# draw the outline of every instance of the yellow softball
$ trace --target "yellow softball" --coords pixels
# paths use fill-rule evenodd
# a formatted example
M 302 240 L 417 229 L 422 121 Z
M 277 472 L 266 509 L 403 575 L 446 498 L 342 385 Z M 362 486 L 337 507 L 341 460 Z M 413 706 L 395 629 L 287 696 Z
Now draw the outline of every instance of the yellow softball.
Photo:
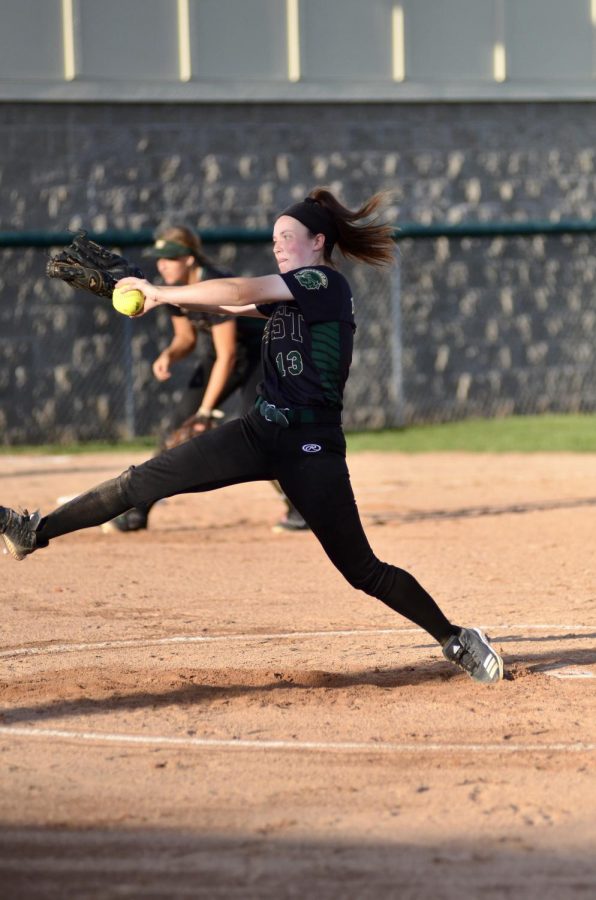
M 122 314 L 129 316 L 133 316 L 139 313 L 143 308 L 145 300 L 144 294 L 139 290 L 135 289 L 126 291 L 121 288 L 115 288 L 112 295 L 112 302 L 115 309 Z

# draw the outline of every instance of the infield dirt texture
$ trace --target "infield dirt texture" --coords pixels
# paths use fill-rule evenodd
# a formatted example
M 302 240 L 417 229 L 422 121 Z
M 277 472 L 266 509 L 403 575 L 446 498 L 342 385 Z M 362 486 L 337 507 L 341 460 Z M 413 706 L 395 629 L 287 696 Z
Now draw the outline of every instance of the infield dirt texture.
M 369 538 L 378 555 L 412 571 L 457 623 L 484 626 L 505 659 L 506 679 L 496 687 L 479 686 L 446 662 L 428 635 L 342 581 L 310 534 L 271 534 L 283 507 L 269 484 L 253 484 L 205 495 L 178 497 L 156 506 L 149 531 L 131 535 L 103 535 L 98 528 L 65 537 L 20 564 L 1 556 L 0 699 L 0 894 L 7 898 L 375 898 L 553 898 L 586 898 L 596 896 L 596 455 L 398 455 L 363 453 L 350 457 L 354 488 Z M 0 478 L 0 503 L 47 509 L 143 458 L 117 453 L 65 457 L 3 456 Z

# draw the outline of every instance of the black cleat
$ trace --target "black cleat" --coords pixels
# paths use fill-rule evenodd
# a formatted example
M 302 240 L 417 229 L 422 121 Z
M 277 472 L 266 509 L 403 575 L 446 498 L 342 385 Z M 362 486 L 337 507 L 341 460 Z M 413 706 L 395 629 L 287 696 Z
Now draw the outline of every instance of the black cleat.
M 288 512 L 285 518 L 275 525 L 272 529 L 274 533 L 302 531 L 306 531 L 310 530 L 308 525 L 295 507 L 291 507 Z
M 15 560 L 21 561 L 28 555 L 34 552 L 37 546 L 36 530 L 42 517 L 38 511 L 30 515 L 26 509 L 20 512 L 0 506 L 0 534 L 7 550 Z
M 459 635 L 451 637 L 443 647 L 443 654 L 446 659 L 457 665 L 469 674 L 473 680 L 487 684 L 496 683 L 503 678 L 503 662 L 500 656 L 492 647 L 484 634 L 478 628 L 462 628 Z
M 132 508 L 113 519 L 101 525 L 101 529 L 104 533 L 119 532 L 133 532 L 147 529 L 148 525 L 148 512 L 142 509 Z

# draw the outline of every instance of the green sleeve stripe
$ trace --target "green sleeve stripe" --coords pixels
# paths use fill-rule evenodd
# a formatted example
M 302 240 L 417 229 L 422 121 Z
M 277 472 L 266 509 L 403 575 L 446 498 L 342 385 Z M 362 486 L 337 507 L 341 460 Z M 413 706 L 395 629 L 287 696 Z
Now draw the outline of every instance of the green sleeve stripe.
M 311 334 L 325 334 L 329 336 L 339 336 L 339 322 L 328 322 L 326 323 L 316 323 L 311 326 Z
M 311 327 L 312 351 L 312 360 L 319 374 L 323 390 L 327 399 L 334 404 L 341 403 L 339 363 L 341 359 L 340 336 L 339 322 L 330 322 L 328 323 L 317 323 Z
M 313 344 L 313 354 L 318 353 L 327 353 L 339 358 L 340 354 L 340 349 L 336 343 L 328 342 L 321 342 L 317 341 L 316 344 Z
M 311 354 L 315 365 L 331 369 L 338 369 L 339 357 L 335 355 L 315 353 Z

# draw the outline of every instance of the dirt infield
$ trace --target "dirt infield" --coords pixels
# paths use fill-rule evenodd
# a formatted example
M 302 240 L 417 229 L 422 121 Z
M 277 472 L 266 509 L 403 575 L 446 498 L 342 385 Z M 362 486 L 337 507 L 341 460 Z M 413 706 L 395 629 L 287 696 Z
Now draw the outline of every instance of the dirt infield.
M 457 623 L 484 626 L 504 655 L 507 679 L 495 688 L 476 685 L 444 661 L 432 639 L 378 602 L 351 589 L 331 566 L 310 534 L 271 534 L 282 508 L 269 484 L 239 486 L 210 495 L 178 497 L 156 506 L 149 532 L 109 536 L 96 529 L 65 537 L 21 564 L 1 556 L 0 707 L 0 894 L 9 898 L 395 898 L 586 898 L 596 893 L 596 561 L 595 557 L 596 455 L 386 455 L 366 453 L 351 458 L 354 487 L 370 541 L 380 557 L 411 569 Z M 4 456 L 0 476 L 0 503 L 47 508 L 138 461 L 121 453 L 65 457 Z

